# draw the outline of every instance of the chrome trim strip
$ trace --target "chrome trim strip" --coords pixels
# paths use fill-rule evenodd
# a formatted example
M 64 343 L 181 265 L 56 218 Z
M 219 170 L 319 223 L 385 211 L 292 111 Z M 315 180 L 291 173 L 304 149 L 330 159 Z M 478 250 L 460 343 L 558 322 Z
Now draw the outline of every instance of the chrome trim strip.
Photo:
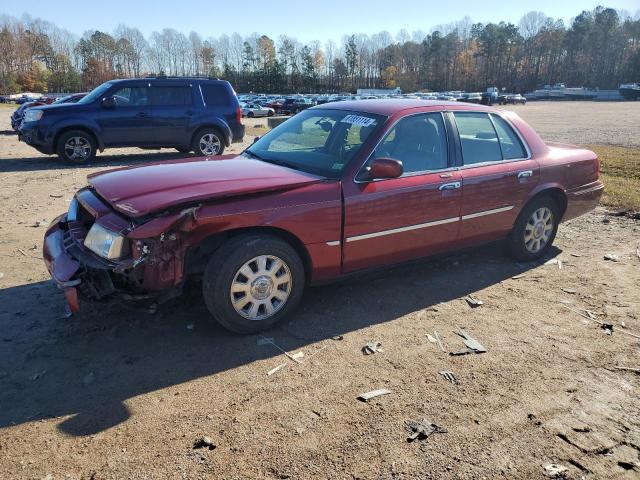
M 325 243 L 329 246 L 338 246 L 342 243 L 339 240 L 337 241 L 331 241 Z
M 404 227 L 388 230 L 359 235 L 347 238 L 345 242 L 350 242 L 367 239 L 399 233 L 445 224 L 459 221 L 461 219 L 458 217 L 453 217 L 451 218 Z
M 508 211 L 514 208 L 513 204 L 512 206 L 508 206 L 489 210 L 475 213 L 462 216 L 461 219 L 462 220 L 472 219 L 475 218 L 492 214 L 500 213 Z

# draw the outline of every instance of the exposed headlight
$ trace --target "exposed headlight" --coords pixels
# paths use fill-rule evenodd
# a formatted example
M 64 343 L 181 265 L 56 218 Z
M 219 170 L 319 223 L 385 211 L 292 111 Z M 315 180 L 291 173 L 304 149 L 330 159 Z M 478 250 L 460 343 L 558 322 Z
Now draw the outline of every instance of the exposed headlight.
M 24 116 L 24 122 L 30 122 L 39 121 L 42 117 L 44 112 L 43 110 L 35 109 L 31 109 L 27 110 Z
M 77 220 L 78 212 L 78 202 L 76 198 L 74 197 L 71 202 L 67 214 L 67 221 L 72 221 L 72 222 Z
M 122 236 L 105 228 L 98 224 L 94 223 L 86 237 L 84 243 L 86 247 L 101 257 L 113 260 L 121 258 L 129 253 L 129 244 L 126 239 Z

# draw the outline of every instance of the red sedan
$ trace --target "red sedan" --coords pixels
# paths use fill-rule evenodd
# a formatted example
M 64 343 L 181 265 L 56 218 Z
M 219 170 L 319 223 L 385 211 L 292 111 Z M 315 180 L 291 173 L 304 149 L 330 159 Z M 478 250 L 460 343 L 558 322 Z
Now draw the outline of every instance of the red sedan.
M 470 104 L 408 100 L 373 100 L 327 104 L 306 110 L 271 131 L 238 156 L 193 159 L 112 170 L 91 175 L 88 186 L 77 193 L 68 212 L 54 221 L 46 233 L 43 256 L 53 279 L 63 288 L 74 311 L 78 309 L 78 297 L 95 301 L 115 296 L 161 302 L 180 294 L 187 277 L 201 276 L 204 301 L 212 314 L 224 327 L 243 334 L 263 330 L 287 315 L 298 305 L 305 285 L 335 279 L 348 274 L 503 239 L 516 259 L 530 261 L 545 255 L 554 240 L 559 223 L 585 213 L 596 206 L 603 191 L 596 154 L 574 146 L 546 143 L 516 114 Z

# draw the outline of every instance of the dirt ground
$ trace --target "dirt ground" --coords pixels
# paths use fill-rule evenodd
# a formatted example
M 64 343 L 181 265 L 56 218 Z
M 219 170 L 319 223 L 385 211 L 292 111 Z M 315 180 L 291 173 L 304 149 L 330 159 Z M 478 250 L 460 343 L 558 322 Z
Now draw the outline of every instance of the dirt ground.
M 629 334 L 640 334 L 640 222 L 607 215 L 604 208 L 561 226 L 552 255 L 562 264 L 518 264 L 506 258 L 498 245 L 307 291 L 297 314 L 265 335 L 288 352 L 305 352 L 302 364 L 296 364 L 257 336 L 234 336 L 213 323 L 196 291 L 152 313 L 113 306 L 87 309 L 67 319 L 62 295 L 49 280 L 41 258 L 43 226 L 33 226 L 66 210 L 73 193 L 84 184 L 87 173 L 110 167 L 178 157 L 175 151 L 152 153 L 134 149 L 108 150 L 91 166 L 70 169 L 20 143 L 9 131 L 9 110 L 0 110 L 0 453 L 0 479 L 416 479 L 546 479 L 544 467 L 554 462 L 566 468 L 565 478 L 640 478 L 640 374 L 616 366 L 640 368 L 640 338 Z M 636 145 L 640 140 L 640 103 L 538 103 L 514 108 L 547 138 L 573 143 Z M 439 332 L 446 352 L 463 350 L 462 338 L 453 332 L 461 326 L 487 348 L 483 354 L 450 357 L 425 335 Z M 425 419 L 448 430 L 409 444 L 405 421 Z M 359 393 L 381 388 L 393 392 L 365 403 L 355 399 Z M 383 351 L 366 357 L 360 349 L 369 341 L 381 342 Z M 193 448 L 195 440 L 208 435 L 216 448 Z M 464 297 L 473 294 L 485 304 L 471 309 Z M 459 382 L 453 385 L 438 373 L 451 370 Z M 597 321 L 613 325 L 609 336 Z M 604 254 L 618 255 L 619 261 L 605 261 Z M 266 373 L 283 363 L 287 365 L 272 375 Z M 591 311 L 594 322 L 578 314 Z

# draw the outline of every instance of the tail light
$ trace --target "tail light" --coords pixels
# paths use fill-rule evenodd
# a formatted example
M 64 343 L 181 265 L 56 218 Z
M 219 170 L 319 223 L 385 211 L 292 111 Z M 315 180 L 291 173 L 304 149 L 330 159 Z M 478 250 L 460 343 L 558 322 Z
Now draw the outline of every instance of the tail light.
M 236 122 L 241 123 L 242 117 L 242 111 L 239 105 L 238 104 L 236 111 Z

